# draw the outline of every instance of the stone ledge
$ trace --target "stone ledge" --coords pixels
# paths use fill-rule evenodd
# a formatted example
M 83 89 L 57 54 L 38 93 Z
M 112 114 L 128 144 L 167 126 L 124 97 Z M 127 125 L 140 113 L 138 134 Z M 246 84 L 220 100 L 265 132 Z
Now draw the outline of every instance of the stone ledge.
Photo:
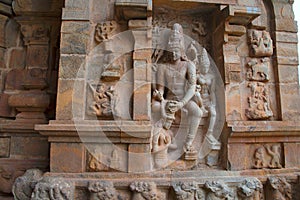
M 35 130 L 40 132 L 40 134 L 49 137 L 49 141 L 64 142 L 79 142 L 83 141 L 94 142 L 99 142 L 99 138 L 108 138 L 111 142 L 122 143 L 128 143 L 126 139 L 130 138 L 135 139 L 135 143 L 148 143 L 151 135 L 151 126 L 150 122 L 144 121 L 104 121 L 90 120 L 88 121 L 84 121 L 74 122 L 68 121 L 69 123 L 65 122 L 59 123 L 59 121 L 54 122 L 54 120 L 47 125 L 36 125 Z M 97 140 L 94 139 L 97 138 Z
M 166 171 L 159 171 L 151 173 L 132 173 L 114 172 L 106 173 L 108 172 L 88 173 L 47 173 L 43 176 L 57 177 L 61 177 L 68 180 L 72 180 L 76 182 L 76 186 L 81 187 L 86 187 L 89 181 L 96 180 L 105 180 L 113 182 L 115 186 L 119 187 L 123 187 L 127 186 L 133 181 L 143 181 L 150 182 L 148 181 L 156 182 L 159 187 L 167 187 L 171 186 L 173 182 L 184 181 L 186 182 L 191 181 L 197 181 L 200 185 L 210 180 L 222 180 L 229 184 L 233 184 L 242 180 L 249 177 L 257 177 L 260 181 L 265 182 L 269 176 L 275 176 L 286 177 L 289 181 L 294 182 L 298 181 L 298 176 L 300 176 L 300 170 L 297 168 L 291 168 L 289 169 L 282 169 L 272 170 L 268 169 L 258 170 L 231 171 L 221 170 L 200 170 L 180 172 Z M 124 181 L 124 176 L 126 178 Z
M 227 122 L 228 126 L 232 128 L 232 132 L 237 132 L 241 133 L 246 132 L 267 132 L 265 135 L 269 135 L 271 136 L 269 132 L 288 132 L 292 135 L 296 135 L 300 136 L 300 125 L 298 121 L 229 121 Z M 286 135 L 286 133 L 281 133 L 281 135 Z M 262 136 L 262 133 L 257 134 Z

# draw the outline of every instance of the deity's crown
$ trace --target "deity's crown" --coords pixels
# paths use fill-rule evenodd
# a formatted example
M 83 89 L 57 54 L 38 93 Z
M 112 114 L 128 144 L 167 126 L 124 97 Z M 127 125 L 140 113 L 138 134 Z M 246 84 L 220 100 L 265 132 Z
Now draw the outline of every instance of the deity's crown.
M 182 52 L 183 53 L 185 48 L 184 47 L 184 40 L 182 26 L 180 24 L 176 23 L 173 25 L 173 29 L 171 34 L 169 38 L 168 45 L 168 50 L 171 51 L 175 49 L 180 49 Z
M 202 51 L 200 55 L 198 55 L 199 63 L 202 65 L 210 65 L 210 62 L 208 54 L 206 49 L 204 48 L 202 48 Z

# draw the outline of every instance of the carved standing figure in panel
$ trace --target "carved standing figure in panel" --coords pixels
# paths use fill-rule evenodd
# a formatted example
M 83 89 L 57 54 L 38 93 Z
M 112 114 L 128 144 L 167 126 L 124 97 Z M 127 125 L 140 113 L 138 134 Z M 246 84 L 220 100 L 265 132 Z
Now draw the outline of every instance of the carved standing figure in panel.
M 196 85 L 196 68 L 192 62 L 187 61 L 186 57 L 184 53 L 184 45 L 182 29 L 181 25 L 177 24 L 174 24 L 172 33 L 169 39 L 168 46 L 168 50 L 171 58 L 168 63 L 159 66 L 157 74 L 157 90 L 153 94 L 153 98 L 154 100 L 152 106 L 153 110 L 159 111 L 165 98 L 166 102 L 166 111 L 170 113 L 175 113 L 179 110 L 183 108 L 188 111 L 189 129 L 185 143 L 184 148 L 186 152 L 193 151 L 192 147 L 192 143 L 196 135 L 199 124 L 199 120 L 202 116 L 202 112 L 198 105 L 193 101 L 191 100 L 195 93 Z
M 91 85 L 90 87 L 92 88 L 93 92 L 93 101 L 91 106 L 90 107 L 91 111 L 92 109 L 92 114 L 96 115 L 98 117 L 111 117 L 112 115 L 112 110 L 114 98 L 114 88 L 110 86 L 110 87 L 103 83 L 101 83 L 97 85 L 95 90 Z
M 254 153 L 254 159 L 253 166 L 255 169 L 270 168 L 272 169 L 276 168 L 278 169 L 282 168 L 281 161 L 281 148 L 279 144 L 276 144 L 272 145 L 268 145 L 262 146 L 256 149 Z
M 246 116 L 250 119 L 267 119 L 273 116 L 273 113 L 269 105 L 269 97 L 268 90 L 264 83 L 258 82 L 252 82 L 248 84 L 248 88 L 249 86 L 251 90 L 251 95 L 252 96 L 248 97 L 249 109 L 246 109 Z

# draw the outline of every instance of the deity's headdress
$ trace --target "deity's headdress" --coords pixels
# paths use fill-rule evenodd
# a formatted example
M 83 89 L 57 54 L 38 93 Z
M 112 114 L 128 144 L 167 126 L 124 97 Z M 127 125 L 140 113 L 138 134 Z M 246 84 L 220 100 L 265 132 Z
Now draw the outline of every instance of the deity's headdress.
M 210 62 L 208 54 L 205 48 L 202 48 L 202 51 L 200 55 L 198 55 L 199 63 L 201 66 L 204 65 L 210 65 Z
M 182 58 L 183 57 L 186 57 L 185 54 L 184 38 L 183 34 L 183 30 L 181 25 L 177 23 L 176 22 L 173 26 L 173 29 L 171 34 L 169 38 L 168 45 L 168 51 L 172 51 L 171 52 L 175 49 L 180 49 Z

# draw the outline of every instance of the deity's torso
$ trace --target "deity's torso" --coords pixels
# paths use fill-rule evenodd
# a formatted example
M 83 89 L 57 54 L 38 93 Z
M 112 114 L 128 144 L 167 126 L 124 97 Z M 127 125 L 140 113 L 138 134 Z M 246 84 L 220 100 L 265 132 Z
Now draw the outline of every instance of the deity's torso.
M 176 65 L 172 64 L 168 64 L 164 69 L 164 74 L 166 82 L 166 85 L 169 91 L 168 92 L 167 97 L 168 99 L 179 100 L 183 98 L 185 94 L 187 77 L 188 63 L 187 61 L 182 61 Z

